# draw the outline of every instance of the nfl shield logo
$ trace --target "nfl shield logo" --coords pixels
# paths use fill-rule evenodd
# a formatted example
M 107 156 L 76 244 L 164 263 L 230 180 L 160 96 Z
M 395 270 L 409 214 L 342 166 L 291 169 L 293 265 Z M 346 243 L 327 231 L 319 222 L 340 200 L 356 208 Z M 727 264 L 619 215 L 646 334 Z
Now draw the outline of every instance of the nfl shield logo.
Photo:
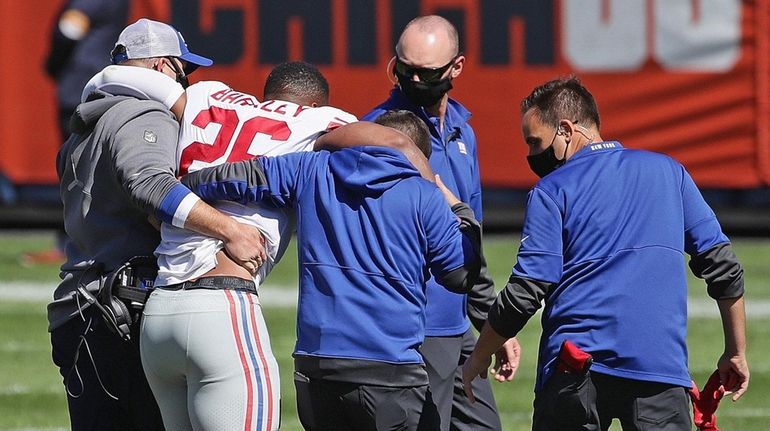
M 157 141 L 157 136 L 154 132 L 145 130 L 143 136 L 144 140 L 148 142 L 149 143 L 156 143 Z

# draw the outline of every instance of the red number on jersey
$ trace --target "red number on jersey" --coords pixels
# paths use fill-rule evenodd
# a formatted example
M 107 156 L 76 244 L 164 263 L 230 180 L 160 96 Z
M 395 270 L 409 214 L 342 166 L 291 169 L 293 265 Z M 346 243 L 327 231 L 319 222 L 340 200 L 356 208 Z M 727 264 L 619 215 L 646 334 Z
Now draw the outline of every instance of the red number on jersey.
M 219 124 L 221 127 L 215 138 L 213 143 L 194 142 L 184 149 L 181 155 L 180 160 L 179 175 L 187 174 L 190 166 L 194 161 L 211 162 L 224 155 L 227 150 L 239 121 L 237 111 L 213 106 L 208 109 L 202 111 L 194 118 L 192 125 L 205 129 L 210 123 Z
M 204 129 L 209 125 L 213 123 L 221 126 L 212 144 L 200 142 L 194 142 L 183 150 L 180 159 L 179 175 L 186 175 L 193 162 L 198 161 L 210 163 L 225 155 L 229 147 L 233 146 L 226 161 L 236 161 L 243 160 L 258 156 L 257 154 L 250 154 L 248 151 L 257 134 L 262 133 L 268 135 L 272 140 L 285 141 L 289 139 L 291 131 L 286 122 L 263 117 L 255 117 L 247 120 L 233 141 L 233 135 L 240 121 L 236 111 L 215 106 L 211 106 L 209 109 L 201 111 L 192 122 L 193 125 Z
M 234 161 L 245 160 L 257 156 L 247 153 L 258 132 L 268 135 L 273 141 L 287 141 L 291 135 L 291 131 L 285 121 L 262 117 L 255 117 L 245 121 L 236 139 L 233 150 L 228 158 L 228 161 Z

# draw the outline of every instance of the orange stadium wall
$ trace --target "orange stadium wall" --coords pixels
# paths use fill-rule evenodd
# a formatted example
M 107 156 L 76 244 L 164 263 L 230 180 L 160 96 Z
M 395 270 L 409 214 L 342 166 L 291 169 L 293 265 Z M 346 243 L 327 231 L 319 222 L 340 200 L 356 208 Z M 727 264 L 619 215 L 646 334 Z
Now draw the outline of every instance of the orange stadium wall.
M 391 86 L 385 71 L 401 28 L 415 15 L 437 13 L 450 19 L 460 30 L 462 50 L 467 57 L 466 68 L 451 94 L 474 112 L 472 123 L 477 131 L 483 184 L 492 187 L 528 188 L 536 181 L 525 163 L 525 147 L 520 134 L 518 103 L 535 85 L 558 76 L 576 73 L 596 96 L 602 117 L 602 134 L 605 139 L 619 139 L 627 146 L 664 152 L 683 162 L 702 188 L 749 188 L 770 186 L 770 146 L 768 128 L 770 96 L 770 0 L 475 0 L 269 0 L 132 0 L 132 21 L 142 16 L 170 22 L 182 31 L 193 50 L 214 58 L 215 66 L 193 74 L 193 80 L 216 79 L 261 97 L 262 82 L 272 66 L 282 61 L 302 59 L 319 65 L 331 84 L 333 104 L 360 116 L 386 97 Z M 57 182 L 54 163 L 59 144 L 55 124 L 54 86 L 42 72 L 49 31 L 60 3 L 56 0 L 22 1 L 1 0 L 0 9 L 3 25 L 0 31 L 1 111 L 0 170 L 16 184 L 51 184 Z

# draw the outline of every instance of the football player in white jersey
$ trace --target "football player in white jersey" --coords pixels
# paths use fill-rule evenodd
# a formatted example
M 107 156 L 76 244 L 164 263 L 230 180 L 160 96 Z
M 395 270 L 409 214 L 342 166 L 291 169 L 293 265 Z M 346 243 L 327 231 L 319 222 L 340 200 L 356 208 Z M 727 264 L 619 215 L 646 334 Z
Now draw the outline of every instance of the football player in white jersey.
M 317 138 L 321 133 L 356 120 L 354 116 L 334 107 L 325 106 L 328 102 L 328 84 L 315 67 L 305 63 L 287 63 L 277 67 L 267 79 L 266 101 L 260 102 L 253 96 L 233 90 L 223 83 L 212 81 L 199 82 L 186 89 L 187 102 L 182 118 L 177 155 L 180 176 L 192 171 L 230 161 L 235 161 L 261 156 L 272 156 L 300 151 L 312 151 Z M 162 228 L 162 242 L 157 252 L 160 268 L 157 285 L 173 284 L 198 277 L 217 265 L 215 250 L 221 250 L 220 241 L 165 224 Z M 221 202 L 217 208 L 261 229 L 267 242 L 268 260 L 259 267 L 255 281 L 261 283 L 283 253 L 290 239 L 293 226 L 288 220 L 288 214 L 268 206 L 245 206 L 235 203 Z M 293 80 L 292 87 L 273 83 L 279 80 L 283 83 Z
M 166 429 L 178 430 L 251 429 L 260 431 L 278 429 L 280 421 L 280 387 L 277 363 L 272 352 L 256 289 L 281 257 L 290 239 L 293 228 L 290 215 L 272 207 L 222 202 L 215 207 L 243 222 L 257 226 L 265 237 L 268 260 L 260 265 L 254 261 L 255 274 L 232 262 L 223 250 L 221 241 L 165 224 L 161 225 L 162 241 L 156 252 L 159 270 L 156 286 L 145 307 L 141 331 L 142 363 L 161 410 Z M 326 131 L 357 120 L 353 115 L 328 105 L 328 84 L 317 68 L 302 61 L 278 65 L 266 80 L 263 103 L 251 95 L 235 91 L 222 82 L 201 81 L 181 91 L 173 82 L 158 82 L 155 77 L 111 65 L 88 84 L 83 94 L 84 99 L 94 89 L 121 86 L 136 94 L 163 102 L 180 118 L 181 127 L 177 152 L 179 175 L 228 161 L 313 150 L 316 138 Z

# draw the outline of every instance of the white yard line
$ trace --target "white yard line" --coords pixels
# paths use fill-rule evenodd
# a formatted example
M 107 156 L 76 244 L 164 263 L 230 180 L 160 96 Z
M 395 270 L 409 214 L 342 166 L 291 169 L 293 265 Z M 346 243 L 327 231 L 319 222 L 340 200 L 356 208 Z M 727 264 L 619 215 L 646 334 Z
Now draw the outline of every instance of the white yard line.
M 7 300 L 37 302 L 46 302 L 51 300 L 55 284 L 42 282 L 38 283 L 32 282 L 8 282 L 0 284 L 0 300 Z M 265 285 L 260 287 L 260 302 L 266 307 L 293 307 L 297 300 L 297 287 L 272 284 L 268 281 Z M 694 318 L 720 318 L 716 302 L 705 296 L 689 299 L 689 317 Z M 766 299 L 747 300 L 747 315 L 752 318 L 770 318 L 770 300 Z
M 735 405 L 731 403 L 724 403 L 729 405 L 729 407 L 723 407 L 718 410 L 718 417 L 728 417 L 753 418 L 770 417 L 770 409 L 764 408 L 745 408 L 738 405 Z M 724 404 L 720 404 L 721 407 Z
M 5 282 L 0 285 L 0 300 L 31 301 L 29 302 L 48 301 L 52 300 L 52 293 L 56 286 L 55 284 L 49 283 L 19 282 Z

